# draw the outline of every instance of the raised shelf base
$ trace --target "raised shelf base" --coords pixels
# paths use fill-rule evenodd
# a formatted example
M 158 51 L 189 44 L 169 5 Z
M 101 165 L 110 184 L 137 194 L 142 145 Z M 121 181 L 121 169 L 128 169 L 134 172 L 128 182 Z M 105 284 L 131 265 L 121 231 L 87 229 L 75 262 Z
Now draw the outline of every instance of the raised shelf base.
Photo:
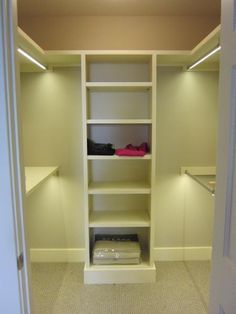
M 156 281 L 156 268 L 154 262 L 153 265 L 142 264 L 138 265 L 131 265 L 101 266 L 97 266 L 93 265 L 89 266 L 85 264 L 84 271 L 84 284 L 113 284 L 136 283 L 150 283 Z

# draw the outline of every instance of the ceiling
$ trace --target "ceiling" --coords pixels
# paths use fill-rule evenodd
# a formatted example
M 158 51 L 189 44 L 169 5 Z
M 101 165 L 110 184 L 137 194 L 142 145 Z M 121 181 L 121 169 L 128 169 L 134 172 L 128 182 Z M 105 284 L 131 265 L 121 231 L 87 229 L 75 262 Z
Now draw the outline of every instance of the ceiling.
M 50 16 L 108 16 L 106 15 L 115 16 L 220 16 L 220 0 L 18 0 L 18 8 L 19 16 L 35 17 Z

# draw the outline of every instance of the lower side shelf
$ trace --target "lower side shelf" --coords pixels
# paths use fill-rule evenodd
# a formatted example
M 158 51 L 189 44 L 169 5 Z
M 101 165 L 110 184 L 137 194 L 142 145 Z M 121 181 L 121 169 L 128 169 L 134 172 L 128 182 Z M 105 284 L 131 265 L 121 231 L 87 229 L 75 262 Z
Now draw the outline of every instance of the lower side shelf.
M 133 283 L 148 283 L 156 281 L 156 268 L 154 263 L 151 265 L 147 263 L 142 263 L 138 265 L 85 265 L 84 270 L 84 284 L 112 284 Z

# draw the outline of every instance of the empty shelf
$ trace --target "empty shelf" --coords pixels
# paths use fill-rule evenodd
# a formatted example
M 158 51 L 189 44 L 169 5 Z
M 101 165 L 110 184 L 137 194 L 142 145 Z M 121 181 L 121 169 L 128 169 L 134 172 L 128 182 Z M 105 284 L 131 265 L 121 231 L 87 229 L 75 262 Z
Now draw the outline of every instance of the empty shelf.
M 142 157 L 140 156 L 126 156 L 108 155 L 88 155 L 87 158 L 89 160 L 150 160 L 151 158 L 151 154 L 146 154 L 146 155 Z
M 26 193 L 27 197 L 29 195 L 36 189 L 46 180 L 51 176 L 55 174 L 58 171 L 59 167 L 25 167 L 25 177 Z
M 87 124 L 121 124 L 151 124 L 152 122 L 152 120 L 150 119 L 89 119 L 88 121 L 87 119 Z
M 127 211 L 123 210 L 125 211 L 95 211 L 91 213 L 90 217 L 89 226 L 92 227 L 149 227 L 150 225 L 150 219 L 148 214 L 147 211 L 143 211 L 137 210 L 139 211 L 131 210 Z
M 86 85 L 87 88 L 93 90 L 129 90 L 133 91 L 138 90 L 146 90 L 151 88 L 152 86 L 152 82 L 87 82 Z
M 151 193 L 151 189 L 149 184 L 145 182 L 94 182 L 89 184 L 88 193 L 91 194 L 149 194 Z

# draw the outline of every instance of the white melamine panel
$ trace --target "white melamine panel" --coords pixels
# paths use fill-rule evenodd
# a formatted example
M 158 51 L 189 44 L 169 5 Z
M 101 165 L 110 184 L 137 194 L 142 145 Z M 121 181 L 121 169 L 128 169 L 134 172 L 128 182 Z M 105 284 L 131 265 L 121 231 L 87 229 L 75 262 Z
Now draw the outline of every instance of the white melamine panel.
M 146 227 L 150 226 L 150 218 L 146 210 L 140 211 L 131 210 L 133 211 L 127 211 L 121 210 L 123 211 L 101 211 L 91 212 L 89 222 L 89 226 L 92 227 Z
M 149 172 L 150 164 L 149 160 L 143 161 L 133 159 L 125 160 L 124 159 L 119 161 L 115 160 L 116 161 L 105 160 L 89 161 L 89 177 L 90 181 L 111 181 L 109 182 L 124 181 L 122 182 L 132 181 L 136 182 L 143 181 L 149 182 Z
M 90 195 L 89 200 L 89 207 L 90 211 L 141 211 L 148 208 L 148 204 L 150 196 L 148 195 Z
M 102 62 L 104 63 L 89 63 L 88 66 L 87 77 L 87 81 L 94 82 L 149 82 L 150 78 L 149 63 L 123 63 L 119 62 L 115 63 L 108 63 Z
M 137 91 L 133 92 L 124 90 L 122 91 L 110 91 L 106 92 L 102 91 L 89 91 L 88 96 L 88 102 L 87 107 L 88 115 L 88 119 L 151 119 L 151 109 L 150 105 L 151 101 L 150 99 L 151 95 L 151 91 Z

